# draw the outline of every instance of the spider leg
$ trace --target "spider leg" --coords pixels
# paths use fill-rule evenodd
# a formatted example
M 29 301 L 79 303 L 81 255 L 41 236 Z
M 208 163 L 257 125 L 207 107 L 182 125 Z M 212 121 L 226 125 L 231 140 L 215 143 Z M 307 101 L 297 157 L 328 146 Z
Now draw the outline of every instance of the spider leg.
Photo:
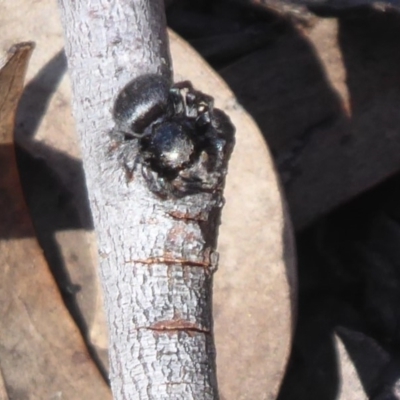
M 132 181 L 134 177 L 134 173 L 137 167 L 140 162 L 141 158 L 138 147 L 133 141 L 120 141 L 117 146 L 112 148 L 112 153 L 109 154 L 115 154 L 120 165 L 122 166 L 126 176 L 127 182 Z
M 174 84 L 171 90 L 176 90 L 180 92 L 180 93 L 184 90 L 186 90 L 186 94 L 184 100 L 185 112 L 185 116 L 197 118 L 202 112 L 207 111 L 212 112 L 214 105 L 214 101 L 212 97 L 194 89 L 190 81 L 183 81 Z
M 208 168 L 209 170 L 218 171 L 224 171 L 233 149 L 234 143 L 234 137 L 235 129 L 229 118 L 222 110 L 215 109 L 211 119 L 209 127 L 206 132 L 206 140 L 209 144 L 206 150 L 209 157 Z
M 169 188 L 170 192 L 176 198 L 181 198 L 186 196 L 187 195 L 194 194 L 204 190 L 202 183 L 198 180 L 196 179 L 192 180 L 188 179 L 177 179 L 171 183 L 171 187 Z
M 221 181 L 219 174 L 208 174 L 204 179 L 200 179 L 195 176 L 187 177 L 179 179 L 179 182 L 174 182 L 173 187 L 175 190 L 172 192 L 175 197 L 184 197 L 184 196 L 201 192 L 212 192 L 218 189 Z
M 171 88 L 169 93 L 170 95 L 170 102 L 172 102 L 172 107 L 169 111 L 171 115 L 184 115 L 189 116 L 187 112 L 187 108 L 184 97 L 182 93 L 183 90 L 192 91 L 194 90 L 192 85 L 190 81 L 183 81 L 174 84 Z
M 172 88 L 177 88 L 179 90 L 187 89 L 189 91 L 194 91 L 194 89 L 192 83 L 189 81 L 182 81 L 173 84 Z
M 131 132 L 119 131 L 124 135 L 124 139 L 128 141 L 134 139 L 134 138 L 139 139 L 143 138 L 152 134 L 149 132 L 138 133 L 130 131 Z
M 199 91 L 191 90 L 187 92 L 185 99 L 186 105 L 186 111 L 187 115 L 193 117 L 197 118 L 206 112 L 212 113 L 214 106 L 214 101 L 212 97 L 205 94 Z
M 135 138 L 140 139 L 151 134 L 151 132 L 136 133 L 136 132 L 124 130 L 117 127 L 113 128 L 109 133 L 110 138 L 115 140 L 119 142 L 127 141 L 131 140 Z
M 215 109 L 212 115 L 211 121 L 212 131 L 213 129 L 212 136 L 223 140 L 226 142 L 231 143 L 231 146 L 233 149 L 235 128 L 227 115 L 222 111 L 218 109 Z
M 210 125 L 211 125 L 212 116 L 210 114 L 209 110 L 207 110 L 198 115 L 198 116 L 196 120 L 196 126 L 201 129 Z
M 182 95 L 179 89 L 179 88 L 172 87 L 169 92 L 169 108 L 168 112 L 171 116 L 176 115 L 184 115 L 185 111 L 185 103 Z
M 214 160 L 216 158 L 213 154 L 209 153 L 207 148 L 207 153 L 204 149 L 196 161 L 189 169 L 181 170 L 176 180 L 181 189 L 186 192 L 210 191 L 218 187 L 218 184 L 221 180 L 221 170 L 215 169 Z
M 235 129 L 230 120 L 221 110 L 215 109 L 213 113 L 206 112 L 199 116 L 195 124 L 202 129 L 202 134 L 199 143 L 202 147 L 202 152 L 196 164 L 192 166 L 190 173 L 200 178 L 204 183 L 206 187 L 217 185 L 221 182 L 226 173 L 227 163 L 232 152 L 234 144 L 234 135 Z
M 151 170 L 150 168 L 143 164 L 142 165 L 142 175 L 145 180 L 148 187 L 151 192 L 155 194 L 162 199 L 168 198 L 169 193 L 172 193 L 173 189 L 171 184 L 164 178 L 159 176 L 156 172 Z

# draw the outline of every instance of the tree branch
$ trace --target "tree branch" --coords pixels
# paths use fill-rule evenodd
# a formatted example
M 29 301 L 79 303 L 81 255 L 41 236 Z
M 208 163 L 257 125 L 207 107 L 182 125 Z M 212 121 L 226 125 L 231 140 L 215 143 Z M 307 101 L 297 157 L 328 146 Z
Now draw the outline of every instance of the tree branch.
M 171 73 L 164 12 L 162 0 L 109 0 L 76 1 L 60 0 L 66 43 L 66 51 L 73 90 L 73 107 L 79 134 L 89 197 L 99 248 L 100 264 L 110 336 L 111 385 L 115 399 L 217 399 L 214 345 L 212 335 L 211 299 L 212 274 L 216 267 L 217 255 L 215 251 L 217 227 L 223 201 L 221 184 L 214 190 L 204 191 L 177 199 L 162 200 L 150 192 L 142 175 L 135 172 L 133 179 L 127 179 L 126 170 L 121 166 L 118 145 L 112 146 L 110 134 L 115 124 L 112 118 L 112 109 L 116 96 L 126 84 L 134 78 L 150 73 L 161 75 L 171 81 Z M 230 151 L 226 151 L 225 161 L 221 167 L 222 175 L 226 173 L 226 164 Z M 227 146 L 232 149 L 233 141 Z

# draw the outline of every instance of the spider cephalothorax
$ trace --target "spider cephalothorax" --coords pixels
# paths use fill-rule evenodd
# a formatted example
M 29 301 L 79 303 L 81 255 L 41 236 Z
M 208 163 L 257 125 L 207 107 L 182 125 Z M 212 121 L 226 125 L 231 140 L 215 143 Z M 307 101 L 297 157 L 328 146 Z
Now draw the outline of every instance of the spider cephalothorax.
M 162 197 L 179 197 L 204 191 L 215 191 L 219 189 L 226 173 L 226 165 L 234 143 L 234 128 L 229 119 L 222 111 L 213 108 L 213 98 L 195 90 L 190 82 L 184 81 L 170 86 L 167 80 L 157 75 L 144 75 L 132 81 L 119 93 L 114 106 L 113 114 L 116 125 L 114 136 L 124 144 L 121 155 L 125 167 L 132 175 L 138 165 L 141 165 L 143 175 L 151 191 Z

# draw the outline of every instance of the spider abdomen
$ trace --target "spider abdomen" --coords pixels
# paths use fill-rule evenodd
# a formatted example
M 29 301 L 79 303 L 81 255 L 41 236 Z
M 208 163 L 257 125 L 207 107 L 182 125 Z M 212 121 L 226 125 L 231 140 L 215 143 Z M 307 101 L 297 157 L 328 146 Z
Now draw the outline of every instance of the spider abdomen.
M 155 75 L 144 75 L 129 83 L 119 94 L 114 106 L 113 115 L 115 120 L 119 121 L 120 129 L 129 136 L 130 135 L 140 134 L 153 122 L 160 117 L 166 112 L 169 95 L 169 83 L 165 78 Z

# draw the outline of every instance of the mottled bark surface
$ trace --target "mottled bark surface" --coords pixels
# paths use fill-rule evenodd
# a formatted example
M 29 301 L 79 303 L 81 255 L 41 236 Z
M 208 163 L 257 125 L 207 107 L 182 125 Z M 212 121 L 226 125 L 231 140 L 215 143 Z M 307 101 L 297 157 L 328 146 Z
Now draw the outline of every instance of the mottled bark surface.
M 216 267 L 215 238 L 218 215 L 223 203 L 220 190 L 185 197 L 179 200 L 162 200 L 150 193 L 140 173 L 136 173 L 133 180 L 127 181 L 126 173 L 118 161 L 118 148 L 113 148 L 109 135 L 114 125 L 111 112 L 115 97 L 128 81 L 145 73 L 156 73 L 171 77 L 162 1 L 122 1 L 111 3 L 107 1 L 77 2 L 60 1 L 66 40 L 66 51 L 74 96 L 74 112 L 80 137 L 87 184 L 94 223 L 98 238 L 101 269 L 110 334 L 110 354 L 111 382 L 115 399 L 216 399 L 215 354 L 212 336 L 211 301 L 212 273 Z

